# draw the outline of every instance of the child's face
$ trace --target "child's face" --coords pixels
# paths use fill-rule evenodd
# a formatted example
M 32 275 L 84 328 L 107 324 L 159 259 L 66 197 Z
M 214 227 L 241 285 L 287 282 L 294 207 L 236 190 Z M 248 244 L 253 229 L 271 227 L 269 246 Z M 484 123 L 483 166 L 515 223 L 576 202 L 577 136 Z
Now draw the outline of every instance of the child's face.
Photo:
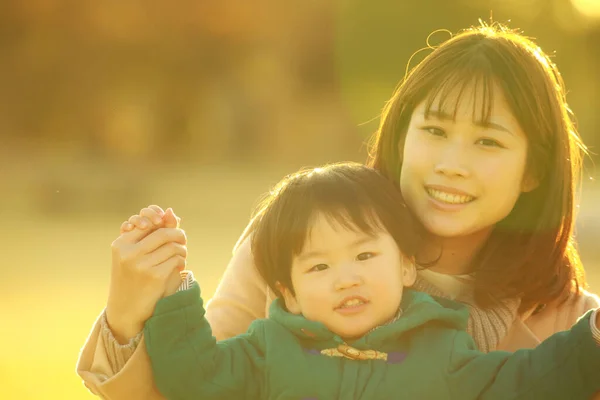
M 414 264 L 403 258 L 393 238 L 386 232 L 380 232 L 374 238 L 362 232 L 350 230 L 328 219 L 322 215 L 318 215 L 300 254 L 293 259 L 291 274 L 295 297 L 284 287 L 282 291 L 286 306 L 290 312 L 303 315 L 310 320 L 321 322 L 330 330 L 343 338 L 350 339 L 360 337 L 373 328 L 389 321 L 396 315 L 402 298 L 403 287 L 413 285 L 416 275 Z
M 493 101 L 488 125 L 481 124 L 477 119 L 482 113 L 481 96 L 476 96 L 477 101 L 473 101 L 473 88 L 468 87 L 460 101 L 455 118 L 451 118 L 459 93 L 448 96 L 446 110 L 438 110 L 434 100 L 429 119 L 424 117 L 425 103 L 418 105 L 411 116 L 403 151 L 404 155 L 400 181 L 401 189 L 407 203 L 429 232 L 441 237 L 460 237 L 487 231 L 510 213 L 521 193 L 535 188 L 535 183 L 526 178 L 526 164 L 528 148 L 527 138 L 510 109 L 500 87 L 495 84 Z

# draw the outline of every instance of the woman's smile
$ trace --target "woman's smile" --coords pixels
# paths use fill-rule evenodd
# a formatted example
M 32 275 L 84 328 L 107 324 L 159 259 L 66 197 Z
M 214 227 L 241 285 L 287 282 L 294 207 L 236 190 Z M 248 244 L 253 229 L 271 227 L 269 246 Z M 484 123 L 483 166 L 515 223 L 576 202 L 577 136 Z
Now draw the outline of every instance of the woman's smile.
M 428 194 L 431 198 L 435 200 L 446 204 L 450 204 L 457 205 L 469 203 L 475 200 L 475 197 L 470 195 L 466 193 L 455 189 L 453 190 L 449 190 L 445 188 L 441 188 L 426 186 L 426 190 Z

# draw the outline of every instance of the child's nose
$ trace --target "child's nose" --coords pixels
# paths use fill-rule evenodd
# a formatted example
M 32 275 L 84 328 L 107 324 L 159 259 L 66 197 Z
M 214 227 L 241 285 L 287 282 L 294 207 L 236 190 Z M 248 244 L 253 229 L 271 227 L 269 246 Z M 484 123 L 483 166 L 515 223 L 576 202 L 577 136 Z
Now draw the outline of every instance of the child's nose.
M 343 290 L 351 287 L 358 286 L 362 284 L 363 280 L 359 273 L 354 268 L 350 266 L 350 267 L 341 268 L 339 274 L 335 283 L 335 290 Z

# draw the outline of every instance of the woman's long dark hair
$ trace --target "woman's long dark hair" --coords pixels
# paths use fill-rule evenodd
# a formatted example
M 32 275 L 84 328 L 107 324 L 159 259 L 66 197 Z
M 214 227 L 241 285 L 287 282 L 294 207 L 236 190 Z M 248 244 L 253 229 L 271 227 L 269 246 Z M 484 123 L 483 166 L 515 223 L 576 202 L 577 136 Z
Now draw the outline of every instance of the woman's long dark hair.
M 384 108 L 380 126 L 372 139 L 368 164 L 393 181 L 399 183 L 403 144 L 412 112 L 418 104 L 425 101 L 427 112 L 433 104 L 441 109 L 451 93 L 473 93 L 462 89 L 470 85 L 475 85 L 475 94 L 483 105 L 481 118 L 485 121 L 490 116 L 494 84 L 500 88 L 528 140 L 527 172 L 540 183 L 532 192 L 522 193 L 511 213 L 497 224 L 490 237 L 473 261 L 476 274 L 475 297 L 481 307 L 491 306 L 493 298 L 522 297 L 521 311 L 526 310 L 535 305 L 563 299 L 585 286 L 585 276 L 573 238 L 575 207 L 575 193 L 585 147 L 578 134 L 566 100 L 564 83 L 557 68 L 543 51 L 530 39 L 499 24 L 483 25 L 461 32 L 436 48 L 408 73 Z

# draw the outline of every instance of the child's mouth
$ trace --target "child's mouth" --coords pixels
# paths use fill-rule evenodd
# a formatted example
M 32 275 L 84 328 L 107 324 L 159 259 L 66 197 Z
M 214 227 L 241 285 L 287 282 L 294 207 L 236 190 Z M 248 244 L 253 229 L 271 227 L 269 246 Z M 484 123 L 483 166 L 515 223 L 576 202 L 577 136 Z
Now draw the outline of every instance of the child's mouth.
M 361 305 L 366 304 L 366 302 L 360 299 L 352 299 L 345 302 L 337 308 L 347 308 L 356 307 Z
M 335 309 L 337 311 L 343 314 L 351 314 L 362 311 L 362 309 L 370 302 L 366 299 L 358 296 L 353 296 L 343 300 Z

